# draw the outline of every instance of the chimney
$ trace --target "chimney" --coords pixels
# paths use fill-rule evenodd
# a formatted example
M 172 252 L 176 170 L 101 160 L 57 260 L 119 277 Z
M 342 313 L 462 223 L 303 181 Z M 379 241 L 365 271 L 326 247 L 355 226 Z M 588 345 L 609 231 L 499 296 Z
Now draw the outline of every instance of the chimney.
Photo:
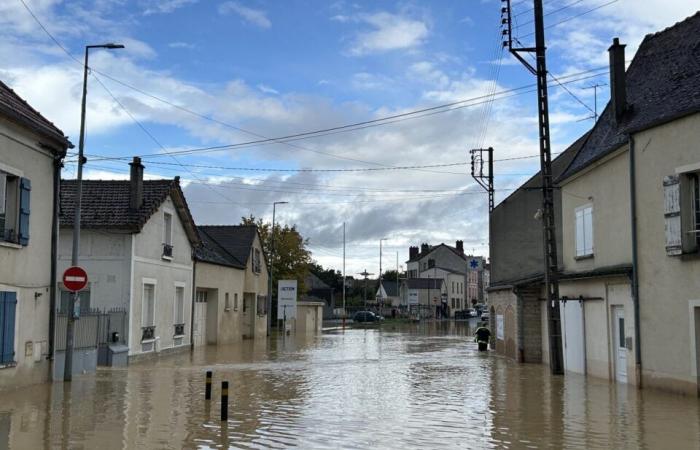
M 409 249 L 409 259 L 411 259 L 411 260 L 417 257 L 419 252 L 419 248 L 416 246 L 410 246 Z
M 464 254 L 463 240 L 457 240 L 456 243 L 456 248 L 459 253 Z
M 626 45 L 620 43 L 618 37 L 614 38 L 612 46 L 608 49 L 609 55 L 610 73 L 611 103 L 617 124 L 627 109 L 626 88 L 625 59 L 625 49 Z
M 427 254 L 429 251 L 430 246 L 426 243 L 422 243 L 421 246 L 421 253 L 423 254 Z
M 139 209 L 143 203 L 143 173 L 144 167 L 141 163 L 141 157 L 134 157 L 132 162 L 129 165 L 131 166 L 130 173 L 130 184 L 129 188 L 130 194 L 130 209 L 135 210 Z

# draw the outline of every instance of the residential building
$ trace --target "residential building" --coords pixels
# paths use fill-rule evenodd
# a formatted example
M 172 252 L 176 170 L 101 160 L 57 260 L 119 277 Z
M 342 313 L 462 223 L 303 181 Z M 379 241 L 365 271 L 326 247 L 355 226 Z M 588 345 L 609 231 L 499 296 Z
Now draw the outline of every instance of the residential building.
M 447 303 L 441 300 L 448 297 L 445 281 L 441 278 L 409 278 L 402 281 L 400 288 L 400 293 L 402 300 L 402 304 L 407 306 L 409 312 L 420 317 L 437 317 L 446 314 L 443 304 Z
M 55 278 L 55 254 L 58 225 L 56 216 L 61 162 L 71 144 L 63 132 L 34 109 L 5 84 L 0 81 L 0 389 L 47 381 L 49 374 L 53 320 L 51 312 L 55 296 L 51 287 Z
M 399 281 L 393 280 L 382 279 L 375 294 L 377 301 L 383 305 L 388 306 L 397 307 L 401 304 L 401 300 L 399 294 Z
M 202 247 L 196 250 L 196 290 L 194 312 L 195 345 L 236 342 L 241 339 L 266 338 L 267 332 L 267 316 L 268 266 L 257 227 L 253 225 L 208 225 L 197 227 L 202 240 Z
M 167 351 L 190 348 L 192 333 L 193 249 L 201 242 L 177 178 L 170 180 L 143 180 L 144 167 L 139 158 L 133 158 L 130 180 L 83 180 L 79 264 L 88 272 L 89 284 L 80 297 L 80 311 L 122 309 L 128 312 L 126 334 L 118 336 L 118 341 L 128 346 L 128 355 L 130 359 Z M 60 272 L 70 266 L 77 182 L 64 179 L 61 183 L 59 267 Z M 68 295 L 61 283 L 57 283 L 62 299 L 61 311 L 66 312 Z
M 541 177 L 538 172 L 496 206 L 490 214 L 489 224 L 490 230 L 490 286 L 488 290 L 493 346 L 497 352 L 522 362 L 542 362 L 542 347 L 547 341 L 542 341 L 542 318 L 545 312 L 542 306 L 544 252 L 541 221 L 536 217 L 542 206 Z M 552 174 L 557 177 L 564 171 L 585 141 L 586 134 L 552 161 Z M 561 249 L 561 192 L 555 189 L 554 198 L 557 245 Z M 561 250 L 558 254 L 558 264 L 562 264 Z M 503 325 L 496 327 L 498 321 Z
M 616 38 L 609 50 L 611 99 L 586 142 L 559 181 L 562 193 L 564 275 L 568 279 L 559 286 L 562 297 L 581 300 L 566 302 L 563 327 L 565 339 L 576 349 L 564 355 L 574 370 L 623 382 L 696 395 L 700 392 L 699 378 L 700 368 L 700 262 L 698 248 L 700 229 L 700 190 L 697 185 L 700 172 L 700 97 L 697 90 L 700 85 L 700 17 L 699 13 L 665 30 L 646 36 L 626 72 L 624 47 Z
M 343 305 L 336 305 L 336 294 L 335 289 L 330 286 L 313 273 L 309 272 L 305 278 L 304 282 L 307 292 L 301 296 L 301 301 L 318 302 L 323 302 L 323 319 L 329 319 L 336 317 L 336 308 Z M 342 304 L 342 298 L 340 300 Z

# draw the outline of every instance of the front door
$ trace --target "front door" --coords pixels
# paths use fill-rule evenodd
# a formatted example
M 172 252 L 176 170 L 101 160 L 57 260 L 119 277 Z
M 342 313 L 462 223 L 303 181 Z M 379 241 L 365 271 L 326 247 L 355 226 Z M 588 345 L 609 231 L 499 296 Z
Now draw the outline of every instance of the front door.
M 197 290 L 195 300 L 194 317 L 193 340 L 195 346 L 204 345 L 206 344 L 206 330 L 207 308 L 207 291 L 201 290 Z
M 618 382 L 623 383 L 627 383 L 627 354 L 625 330 L 625 322 L 624 309 L 621 307 L 615 307 L 613 310 L 613 330 L 614 334 L 613 339 L 615 362 L 615 377 Z

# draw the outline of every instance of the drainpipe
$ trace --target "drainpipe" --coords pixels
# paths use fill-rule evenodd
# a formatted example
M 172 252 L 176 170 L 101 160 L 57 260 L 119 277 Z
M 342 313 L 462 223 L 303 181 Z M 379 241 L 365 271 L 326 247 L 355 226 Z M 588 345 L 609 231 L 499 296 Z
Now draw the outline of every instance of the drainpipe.
M 195 305 L 196 295 L 196 265 L 197 261 L 194 253 L 195 251 L 193 248 L 192 253 L 193 264 L 192 281 L 192 291 L 191 306 L 190 329 L 191 342 L 190 346 L 192 351 L 194 351 L 194 322 Z
M 50 379 L 52 379 L 53 367 L 55 336 L 55 315 L 57 296 L 57 273 L 58 243 L 60 192 L 60 175 L 63 164 L 61 155 L 54 158 L 53 185 L 53 200 L 52 213 L 51 236 L 51 259 L 49 296 L 50 302 L 49 320 L 48 353 L 47 359 L 49 360 Z
M 630 192 L 631 214 L 632 257 L 632 296 L 634 307 L 635 335 L 635 371 L 636 381 L 638 388 L 642 389 L 642 365 L 641 354 L 640 321 L 639 287 L 638 270 L 638 251 L 636 197 L 636 180 L 635 157 L 635 142 L 633 136 L 629 133 L 628 137 L 630 172 Z

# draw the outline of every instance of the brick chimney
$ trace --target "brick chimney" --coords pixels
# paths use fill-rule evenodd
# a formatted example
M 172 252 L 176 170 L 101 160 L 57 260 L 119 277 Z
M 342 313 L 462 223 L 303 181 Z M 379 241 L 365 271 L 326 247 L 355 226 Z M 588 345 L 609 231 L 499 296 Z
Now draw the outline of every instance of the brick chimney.
M 618 123 L 627 109 L 626 88 L 625 59 L 625 49 L 626 45 L 620 43 L 618 37 L 614 38 L 612 46 L 608 49 L 609 55 L 611 99 L 611 106 L 615 115 L 616 122 Z
M 463 241 L 461 240 L 457 240 L 456 243 L 456 248 L 459 253 L 464 254 L 464 250 Z
M 426 254 L 428 253 L 430 248 L 428 243 L 422 243 L 421 246 L 421 252 L 422 254 Z
M 419 252 L 419 248 L 416 246 L 410 246 L 409 249 L 409 259 L 411 260 L 417 257 Z
M 139 209 L 143 203 L 143 175 L 144 167 L 141 163 L 141 157 L 134 157 L 132 162 L 129 165 L 131 166 L 130 173 L 130 184 L 129 188 L 130 194 L 130 209 L 135 210 Z

